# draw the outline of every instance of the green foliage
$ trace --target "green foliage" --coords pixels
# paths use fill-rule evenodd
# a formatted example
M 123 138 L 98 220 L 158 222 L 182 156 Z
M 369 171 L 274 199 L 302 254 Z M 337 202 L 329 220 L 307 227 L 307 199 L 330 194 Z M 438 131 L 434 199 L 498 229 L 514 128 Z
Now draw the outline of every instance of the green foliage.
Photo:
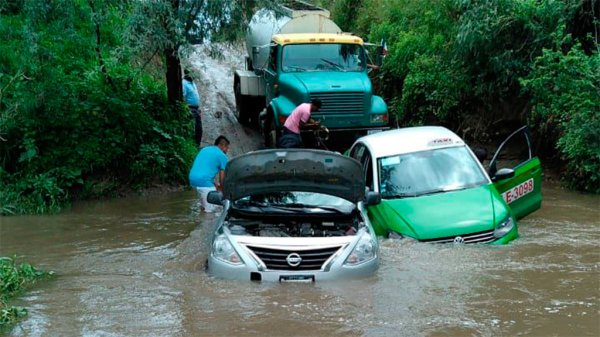
M 533 58 L 540 53 L 542 48 L 551 44 L 550 34 L 555 31 L 561 20 L 564 10 L 564 4 L 559 1 L 530 1 L 496 0 L 492 1 L 467 0 L 458 2 L 461 15 L 457 22 L 458 30 L 456 41 L 455 56 L 465 67 L 474 83 L 472 95 L 478 98 L 492 118 L 499 118 L 493 115 L 500 102 L 510 99 L 515 100 L 520 94 L 519 77 L 526 75 Z
M 41 2 L 27 1 L 20 13 L 0 16 L 0 35 L 7 37 L 0 45 L 0 180 L 0 214 L 41 213 L 58 211 L 75 198 L 99 197 L 117 194 L 128 188 L 142 188 L 156 183 L 179 184 L 187 183 L 187 170 L 195 153 L 191 140 L 193 122 L 185 105 L 170 105 L 166 98 L 164 81 L 152 75 L 161 72 L 145 70 L 149 60 L 143 62 L 134 50 L 124 46 L 120 34 L 126 30 L 128 22 L 121 17 L 131 8 L 119 1 L 107 1 L 90 8 L 88 1 L 52 1 L 40 9 Z
M 571 187 L 600 194 L 600 57 L 597 52 L 590 56 L 586 55 L 578 44 L 566 52 L 560 50 L 561 43 L 556 50 L 546 49 L 541 56 L 536 59 L 531 74 L 522 81 L 524 87 L 530 91 L 532 98 L 532 122 L 539 126 L 543 131 L 557 128 L 560 136 L 555 146 L 567 163 L 566 171 L 562 178 Z
M 467 78 L 460 72 L 445 63 L 441 57 L 433 55 L 422 55 L 409 63 L 409 71 L 404 81 L 403 90 L 400 100 L 396 100 L 392 106 L 393 111 L 397 111 L 399 120 L 408 125 L 450 124 L 452 117 L 457 118 L 461 117 L 459 111 L 462 97 L 467 89 Z
M 53 273 L 39 270 L 29 264 L 25 263 L 17 265 L 14 258 L 4 257 L 0 257 L 0 331 L 5 331 L 12 327 L 15 323 L 27 315 L 26 308 L 9 306 L 6 301 L 18 294 L 38 279 L 53 275 Z
M 15 14 L 20 12 L 25 0 L 3 0 L 0 4 L 0 15 L 3 14 Z
M 361 9 L 363 1 L 361 0 L 339 0 L 334 2 L 334 7 L 332 11 L 332 18 L 343 31 L 352 31 L 354 27 L 353 28 L 353 24 L 357 19 L 359 15 L 359 10 Z

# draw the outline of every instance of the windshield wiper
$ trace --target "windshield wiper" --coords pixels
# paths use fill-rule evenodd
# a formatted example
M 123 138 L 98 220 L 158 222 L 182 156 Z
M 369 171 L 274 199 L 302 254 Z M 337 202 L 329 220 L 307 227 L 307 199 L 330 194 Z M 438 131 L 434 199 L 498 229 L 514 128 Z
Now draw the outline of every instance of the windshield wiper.
M 382 198 L 385 199 L 406 198 L 409 197 L 417 197 L 421 196 L 446 192 L 446 190 L 442 189 L 438 189 L 434 190 L 422 192 L 408 193 L 401 193 L 390 195 L 382 195 Z
M 480 181 L 475 183 L 471 183 L 467 184 L 454 188 L 445 188 L 444 191 L 446 192 L 450 192 L 462 190 L 473 188 L 481 185 Z
M 423 192 L 415 193 L 402 193 L 391 195 L 382 195 L 383 200 L 384 199 L 393 199 L 397 198 L 416 197 L 435 194 L 441 193 L 457 191 L 467 189 L 473 187 L 473 186 L 465 185 L 467 186 L 464 186 L 452 189 L 442 188 Z M 476 183 L 474 186 L 477 186 Z
M 248 200 L 241 203 L 237 205 L 242 206 L 253 206 L 264 207 L 268 207 L 269 205 L 265 204 L 267 203 L 252 200 Z
M 233 204 L 233 208 L 239 210 L 253 211 L 254 210 L 260 210 L 261 212 L 270 207 L 270 206 L 262 202 L 254 201 L 245 201 L 243 202 L 237 202 Z
M 324 58 L 321 58 L 321 60 L 334 67 L 341 71 L 345 71 L 344 67 L 332 61 L 328 60 Z
M 447 190 L 443 189 L 437 189 L 429 191 L 419 193 L 415 193 L 415 196 L 422 196 L 434 194 L 445 192 L 447 192 Z
M 399 198 L 414 197 L 418 195 L 414 193 L 398 193 L 400 194 L 388 195 L 382 195 L 382 198 L 385 199 L 394 199 Z
M 292 66 L 287 66 L 285 67 L 290 68 L 297 71 L 302 72 L 306 71 L 306 69 L 302 67 L 298 66 L 290 65 Z

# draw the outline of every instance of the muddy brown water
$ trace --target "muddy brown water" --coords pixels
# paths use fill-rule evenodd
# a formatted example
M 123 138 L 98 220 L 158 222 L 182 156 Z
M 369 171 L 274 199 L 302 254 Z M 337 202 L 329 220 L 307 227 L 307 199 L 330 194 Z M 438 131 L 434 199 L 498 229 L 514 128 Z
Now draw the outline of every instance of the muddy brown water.
M 0 218 L 0 255 L 17 255 L 20 259 L 57 274 L 53 279 L 38 283 L 11 304 L 29 308 L 29 317 L 7 334 L 11 336 L 600 336 L 600 197 L 566 191 L 546 182 L 542 209 L 520 221 L 520 238 L 505 247 L 437 245 L 381 240 L 381 267 L 374 276 L 362 280 L 307 284 L 254 283 L 249 281 L 225 281 L 209 277 L 203 268 L 208 252 L 208 236 L 215 219 L 196 212 L 193 191 L 175 192 L 159 196 L 130 198 L 112 201 L 80 204 L 61 215 Z

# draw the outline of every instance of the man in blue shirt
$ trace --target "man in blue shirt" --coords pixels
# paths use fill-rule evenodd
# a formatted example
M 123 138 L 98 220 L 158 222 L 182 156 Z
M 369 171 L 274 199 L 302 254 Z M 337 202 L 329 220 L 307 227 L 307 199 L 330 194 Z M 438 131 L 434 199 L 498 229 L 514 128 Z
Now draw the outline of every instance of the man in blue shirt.
M 198 147 L 201 143 L 202 133 L 202 124 L 199 106 L 200 104 L 200 100 L 197 88 L 188 70 L 184 70 L 184 79 L 182 80 L 183 96 L 194 118 L 195 122 L 195 141 Z
M 200 150 L 195 159 L 189 174 L 189 180 L 192 187 L 196 188 L 200 201 L 201 210 L 208 212 L 215 212 L 219 210 L 218 206 L 207 203 L 207 196 L 210 191 L 221 190 L 225 172 L 226 165 L 228 161 L 227 153 L 229 149 L 229 140 L 225 137 L 221 135 L 215 140 L 214 145 L 205 147 Z

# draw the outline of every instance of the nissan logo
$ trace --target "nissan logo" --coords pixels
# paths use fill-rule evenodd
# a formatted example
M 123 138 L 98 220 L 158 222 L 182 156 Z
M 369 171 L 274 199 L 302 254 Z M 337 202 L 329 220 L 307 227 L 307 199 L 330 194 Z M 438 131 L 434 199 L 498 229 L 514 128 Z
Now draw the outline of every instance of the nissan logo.
M 290 253 L 286 258 L 286 260 L 289 266 L 293 267 L 297 267 L 302 261 L 302 260 L 301 256 L 297 253 Z
M 458 236 L 454 238 L 453 243 L 456 244 L 463 244 L 464 242 L 464 238 L 460 236 Z

